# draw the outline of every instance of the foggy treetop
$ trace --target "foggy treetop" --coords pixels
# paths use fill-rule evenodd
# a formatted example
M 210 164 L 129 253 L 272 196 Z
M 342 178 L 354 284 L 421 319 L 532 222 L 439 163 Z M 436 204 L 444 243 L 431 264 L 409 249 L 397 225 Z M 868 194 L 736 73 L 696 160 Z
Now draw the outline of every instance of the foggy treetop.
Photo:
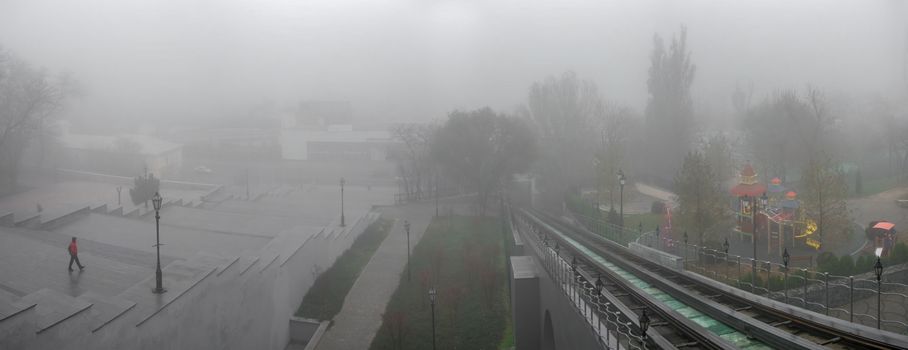
M 779 89 L 799 89 L 810 83 L 831 92 L 891 95 L 906 88 L 902 81 L 908 36 L 908 4 L 894 0 L 863 1 L 557 1 L 519 0 L 472 1 L 418 0 L 379 1 L 295 0 L 263 1 L 218 0 L 198 1 L 126 0 L 122 1 L 8 0 L 0 1 L 0 45 L 32 63 L 55 72 L 70 72 L 83 83 L 88 94 L 66 111 L 74 118 L 209 118 L 257 103 L 293 104 L 303 99 L 354 101 L 357 118 L 371 120 L 426 120 L 443 116 L 447 111 L 487 105 L 500 110 L 511 110 L 526 100 L 528 86 L 547 76 L 571 69 L 596 83 L 607 99 L 642 111 L 647 99 L 647 76 L 654 33 L 667 39 L 683 25 L 688 28 L 689 48 L 697 65 L 697 78 L 691 89 L 697 103 L 716 114 L 728 113 L 728 95 L 736 83 L 753 81 L 758 97 Z

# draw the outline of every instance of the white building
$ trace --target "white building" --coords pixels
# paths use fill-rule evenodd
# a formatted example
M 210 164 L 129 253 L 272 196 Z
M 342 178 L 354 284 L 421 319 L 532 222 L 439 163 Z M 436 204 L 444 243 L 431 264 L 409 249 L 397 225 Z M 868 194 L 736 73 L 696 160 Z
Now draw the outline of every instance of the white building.
M 182 165 L 182 145 L 144 135 L 126 134 L 112 136 L 64 133 L 60 139 L 64 155 L 57 166 L 88 171 L 130 176 L 140 174 L 145 170 L 159 177 L 179 172 Z
M 280 141 L 283 159 L 292 160 L 315 160 L 382 161 L 386 160 L 388 146 L 394 143 L 389 132 L 385 130 L 354 130 L 351 125 L 332 125 L 325 128 L 303 128 L 281 129 Z

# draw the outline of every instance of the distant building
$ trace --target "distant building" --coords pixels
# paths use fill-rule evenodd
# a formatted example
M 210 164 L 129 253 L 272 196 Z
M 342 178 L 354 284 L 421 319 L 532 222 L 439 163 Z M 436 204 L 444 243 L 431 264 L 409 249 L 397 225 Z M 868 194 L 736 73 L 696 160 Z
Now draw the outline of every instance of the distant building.
M 317 126 L 340 125 L 348 125 L 352 123 L 353 119 L 353 110 L 350 101 L 305 101 L 300 103 L 298 112 L 295 119 L 291 125 L 285 125 L 288 127 Z
M 200 129 L 186 130 L 175 132 L 173 138 L 184 145 L 184 151 L 187 157 L 198 156 L 213 158 L 236 159 L 276 159 L 280 157 L 280 150 L 279 133 L 277 129 L 233 128 L 215 128 L 213 129 Z
M 297 128 L 281 130 L 280 140 L 283 159 L 292 160 L 327 160 L 350 161 L 382 161 L 387 160 L 387 151 L 389 146 L 395 143 L 390 134 L 387 130 L 354 130 L 351 125 L 332 125 L 326 128 Z
M 128 176 L 143 174 L 146 170 L 160 177 L 165 176 L 179 172 L 182 165 L 182 145 L 143 135 L 125 134 L 113 136 L 65 133 L 60 138 L 63 154 L 58 167 L 69 168 L 87 171 Z

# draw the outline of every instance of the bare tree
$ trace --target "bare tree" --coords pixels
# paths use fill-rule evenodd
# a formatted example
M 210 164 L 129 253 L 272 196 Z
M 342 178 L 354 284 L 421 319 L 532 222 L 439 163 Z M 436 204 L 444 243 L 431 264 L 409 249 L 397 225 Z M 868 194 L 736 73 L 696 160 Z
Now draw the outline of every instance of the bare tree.
M 63 82 L 52 81 L 44 70 L 34 68 L 26 62 L 0 48 L 0 161 L 4 166 L 0 171 L 0 191 L 9 189 L 15 186 L 19 161 L 32 136 L 41 135 L 50 119 L 61 106 L 67 91 Z
M 392 137 L 402 142 L 403 147 L 397 152 L 392 152 L 392 156 L 398 164 L 398 170 L 404 185 L 405 191 L 408 197 L 422 198 L 431 187 L 429 182 L 435 178 L 431 173 L 434 169 L 430 153 L 430 147 L 433 136 L 437 129 L 437 124 L 422 124 L 410 123 L 397 125 L 391 128 Z

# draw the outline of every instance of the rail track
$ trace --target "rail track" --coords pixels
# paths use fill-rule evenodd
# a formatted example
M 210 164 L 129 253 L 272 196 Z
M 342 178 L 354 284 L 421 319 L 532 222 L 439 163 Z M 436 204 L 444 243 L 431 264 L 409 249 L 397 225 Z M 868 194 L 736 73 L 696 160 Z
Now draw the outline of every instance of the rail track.
M 650 324 L 676 347 L 711 348 L 724 346 L 706 339 L 698 339 L 691 328 L 685 328 L 685 321 L 677 319 L 679 314 L 663 311 L 665 304 L 658 304 L 643 296 L 628 283 L 612 278 L 638 279 L 720 322 L 724 325 L 707 325 L 710 331 L 718 331 L 722 338 L 738 347 L 810 349 L 908 349 L 908 337 L 855 324 L 845 331 L 840 323 L 830 322 L 829 317 L 801 309 L 797 314 L 788 312 L 792 306 L 769 302 L 751 294 L 688 272 L 681 272 L 640 257 L 624 247 L 575 224 L 535 211 L 523 210 L 518 213 L 524 218 L 524 222 L 561 249 L 578 259 L 579 270 L 590 278 L 594 275 L 610 276 L 604 288 L 613 295 L 620 296 L 633 310 L 645 308 L 658 319 Z M 597 255 L 627 273 L 620 277 L 601 262 L 591 257 Z M 734 333 L 729 337 L 722 326 L 732 328 L 753 342 L 742 342 Z M 811 317 L 797 316 L 806 314 Z

